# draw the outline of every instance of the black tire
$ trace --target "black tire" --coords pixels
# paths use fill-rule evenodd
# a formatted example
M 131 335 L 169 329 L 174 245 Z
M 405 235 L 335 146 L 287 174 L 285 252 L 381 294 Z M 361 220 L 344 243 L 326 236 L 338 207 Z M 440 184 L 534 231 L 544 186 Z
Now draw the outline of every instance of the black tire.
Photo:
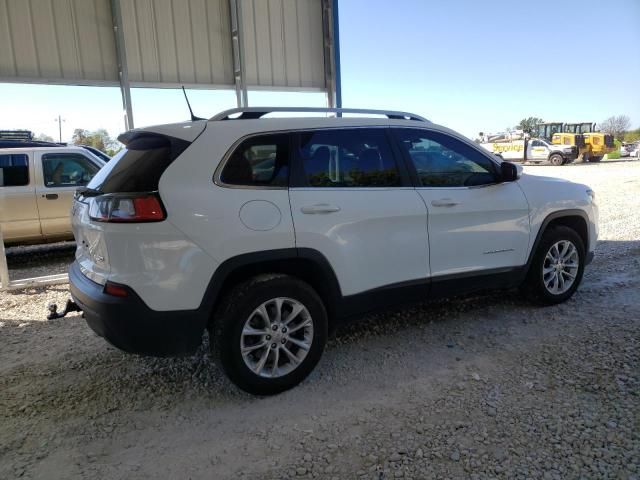
M 551 165 L 555 166 L 559 166 L 563 165 L 564 161 L 564 160 L 563 156 L 557 153 L 553 153 L 549 158 L 549 161 Z
M 267 274 L 254 277 L 247 281 L 236 286 L 222 301 L 216 311 L 209 331 L 213 357 L 221 366 L 232 382 L 248 393 L 259 395 L 273 395 L 290 389 L 306 378 L 320 360 L 327 340 L 328 324 L 326 309 L 320 297 L 308 284 L 294 277 L 280 274 Z M 304 306 L 310 315 L 313 326 L 311 346 L 300 364 L 291 371 L 281 376 L 268 378 L 257 374 L 248 367 L 241 352 L 241 341 L 242 331 L 247 321 L 258 307 L 269 300 L 283 297 L 292 299 Z M 270 352 L 266 358 L 275 364 Z
M 592 156 L 591 158 L 590 156 L 589 162 L 600 162 L 602 160 L 603 156 Z
M 584 244 L 580 236 L 572 229 L 566 226 L 559 225 L 550 227 L 544 232 L 540 242 L 535 253 L 525 280 L 521 288 L 528 298 L 537 303 L 548 305 L 554 305 L 565 301 L 573 295 L 581 282 L 584 270 L 584 264 L 586 257 Z M 575 246 L 578 256 L 578 266 L 573 283 L 566 291 L 559 294 L 552 293 L 545 285 L 543 271 L 547 254 L 553 245 L 560 241 L 569 241 Z

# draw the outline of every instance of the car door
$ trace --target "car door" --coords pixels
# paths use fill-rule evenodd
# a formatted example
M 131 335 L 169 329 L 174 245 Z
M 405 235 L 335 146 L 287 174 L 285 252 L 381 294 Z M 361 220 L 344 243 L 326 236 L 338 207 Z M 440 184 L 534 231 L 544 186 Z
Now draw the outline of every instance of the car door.
M 526 261 L 529 239 L 529 214 L 527 201 L 517 182 L 502 183 L 499 179 L 499 165 L 472 143 L 440 131 L 425 129 L 403 129 L 393 129 L 399 145 L 415 177 L 417 189 L 428 210 L 428 226 L 431 275 L 433 279 L 443 276 L 468 275 L 524 265 Z
M 290 199 L 297 247 L 316 250 L 324 255 L 334 269 L 343 295 L 348 296 L 410 281 L 426 281 L 428 274 L 428 250 L 425 205 L 410 183 L 403 166 L 393 153 L 387 127 L 311 130 L 295 135 L 292 159 L 294 171 L 290 193 Z
M 85 186 L 101 168 L 101 164 L 79 152 L 60 151 L 52 152 L 36 152 L 36 163 L 37 177 L 36 196 L 40 217 L 40 221 L 43 235 L 47 237 L 70 235 L 72 231 L 70 217 L 70 212 L 74 193 L 78 187 Z
M 33 151 L 17 151 L 0 152 L 0 227 L 5 241 L 16 241 L 37 239 L 41 234 L 40 224 L 35 194 L 35 182 L 32 164 Z
M 533 140 L 529 142 L 530 150 L 528 157 L 529 160 L 538 161 L 544 161 L 548 159 L 549 154 L 549 150 L 546 144 L 539 140 Z

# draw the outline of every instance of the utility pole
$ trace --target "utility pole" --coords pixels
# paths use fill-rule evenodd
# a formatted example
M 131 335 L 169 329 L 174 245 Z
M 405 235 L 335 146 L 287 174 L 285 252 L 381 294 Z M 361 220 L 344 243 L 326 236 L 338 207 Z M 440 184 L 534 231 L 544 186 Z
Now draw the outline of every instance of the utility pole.
M 62 136 L 61 132 L 62 126 L 62 122 L 65 122 L 66 120 L 67 119 L 62 119 L 60 115 L 59 114 L 57 119 L 54 120 L 59 124 L 59 143 L 62 143 Z

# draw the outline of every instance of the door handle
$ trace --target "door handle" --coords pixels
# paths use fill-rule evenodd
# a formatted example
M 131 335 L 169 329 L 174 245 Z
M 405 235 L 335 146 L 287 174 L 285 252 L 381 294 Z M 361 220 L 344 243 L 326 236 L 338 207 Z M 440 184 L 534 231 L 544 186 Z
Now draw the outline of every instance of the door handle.
M 305 214 L 324 214 L 337 212 L 341 210 L 339 207 L 327 204 L 317 204 L 309 206 L 303 206 L 300 211 Z
M 431 202 L 432 206 L 439 207 L 450 207 L 458 205 L 459 203 L 451 199 L 447 198 L 442 198 L 444 199 L 434 200 Z
M 58 194 L 47 194 L 42 196 L 48 200 L 54 200 L 59 198 Z

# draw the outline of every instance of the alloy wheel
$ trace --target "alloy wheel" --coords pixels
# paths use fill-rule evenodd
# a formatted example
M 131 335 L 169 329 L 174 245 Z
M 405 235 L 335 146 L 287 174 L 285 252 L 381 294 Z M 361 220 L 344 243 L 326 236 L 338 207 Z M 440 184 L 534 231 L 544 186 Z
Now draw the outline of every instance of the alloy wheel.
M 243 327 L 240 339 L 241 354 L 246 366 L 254 373 L 262 377 L 273 378 L 281 377 L 295 370 L 303 361 L 311 348 L 314 334 L 312 318 L 307 308 L 297 300 L 285 297 L 278 297 L 266 301 L 256 308 L 248 317 Z
M 552 245 L 549 249 L 545 257 L 542 268 L 543 282 L 546 289 L 553 295 L 560 295 L 568 291 L 575 282 L 579 268 L 579 256 L 578 251 L 574 244 L 568 240 L 560 240 Z

